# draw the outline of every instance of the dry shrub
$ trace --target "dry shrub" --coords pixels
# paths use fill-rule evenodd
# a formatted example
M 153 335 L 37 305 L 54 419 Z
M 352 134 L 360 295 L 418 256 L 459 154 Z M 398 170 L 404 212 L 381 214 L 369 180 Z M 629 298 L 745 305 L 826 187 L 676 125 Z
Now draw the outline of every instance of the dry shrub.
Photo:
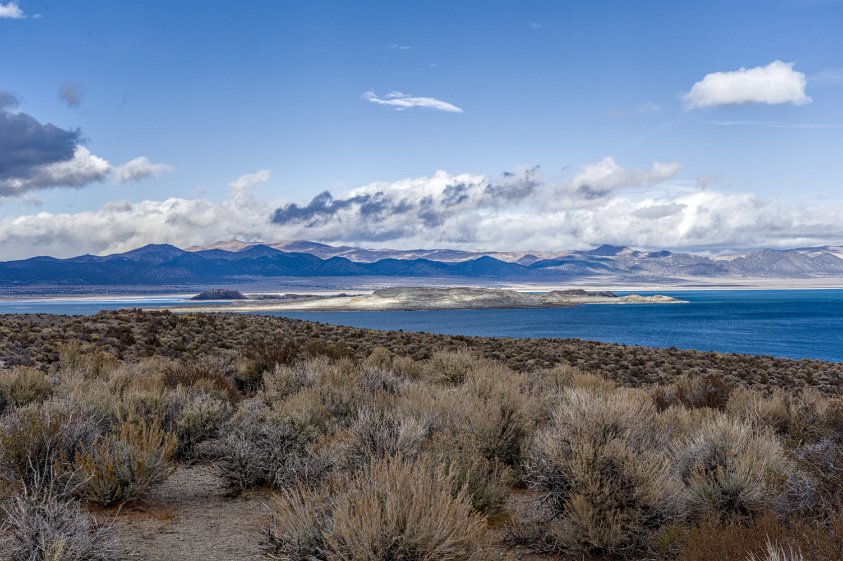
M 797 449 L 794 454 L 797 464 L 804 474 L 808 474 L 815 484 L 813 490 L 816 495 L 817 502 L 821 505 L 838 505 L 843 504 L 843 442 L 829 438 L 825 438 L 819 442 L 808 444 Z
M 236 491 L 267 484 L 288 485 L 296 479 L 295 466 L 306 470 L 307 464 L 300 466 L 309 456 L 309 446 L 315 438 L 315 432 L 308 427 L 266 408 L 261 407 L 257 402 L 246 401 L 235 415 L 223 425 L 218 438 L 204 442 L 197 446 L 197 454 L 201 457 L 211 460 L 231 488 Z
M 787 493 L 789 484 L 794 472 L 794 466 L 786 456 L 777 438 L 769 432 L 760 430 L 745 422 L 719 415 L 701 424 L 695 435 L 678 445 L 676 452 L 678 470 L 686 486 L 686 497 L 689 513 L 693 519 L 712 518 L 750 517 L 769 512 L 784 512 L 789 509 Z
M 481 558 L 479 551 L 485 527 L 485 519 L 473 511 L 469 497 L 462 490 L 454 494 L 452 476 L 440 465 L 436 465 L 427 459 L 384 458 L 377 460 L 354 476 L 334 480 L 328 487 L 318 490 L 291 489 L 274 498 L 275 511 L 271 525 L 267 529 L 268 542 L 277 558 L 286 560 L 325 559 L 332 561 L 389 561 L 399 559 L 409 561 L 467 561 Z
M 468 395 L 463 399 L 464 406 L 458 422 L 463 426 L 454 426 L 453 429 L 467 432 L 476 442 L 480 452 L 487 458 L 510 468 L 520 470 L 523 459 L 523 450 L 528 436 L 532 431 L 535 423 L 541 415 L 534 403 L 525 393 L 525 389 L 528 385 L 528 376 L 516 373 L 504 367 L 490 364 L 482 368 L 475 368 L 468 377 L 462 389 Z
M 673 405 L 680 404 L 690 408 L 708 408 L 720 410 L 724 409 L 729 399 L 732 388 L 722 377 L 716 374 L 707 374 L 700 376 L 683 376 L 674 383 L 655 387 L 651 393 L 655 404 L 661 411 Z
M 491 460 L 476 450 L 464 450 L 449 446 L 447 438 L 442 444 L 442 449 L 434 454 L 453 478 L 454 489 L 455 493 L 462 491 L 469 495 L 473 508 L 487 516 L 498 513 L 503 509 L 510 494 L 509 483 L 511 479 L 511 470 L 495 460 Z
M 129 375 L 129 382 L 120 381 L 115 384 L 120 386 L 113 408 L 115 417 L 118 423 L 131 423 L 139 426 L 157 424 L 170 432 L 174 431 L 180 415 L 181 410 L 184 406 L 183 395 L 176 392 L 165 385 L 162 371 L 154 368 L 150 369 L 151 364 L 143 364 L 121 369 L 121 377 Z
M 546 508 L 545 524 L 553 549 L 593 554 L 626 554 L 643 549 L 658 530 L 673 517 L 681 513 L 681 482 L 672 471 L 664 451 L 663 436 L 658 434 L 655 408 L 643 393 L 617 390 L 609 393 L 573 387 L 566 391 L 550 425 L 538 431 L 533 441 L 531 455 L 526 467 L 528 479 L 535 487 L 545 492 L 543 502 Z
M 284 561 L 314 561 L 326 559 L 325 534 L 331 524 L 331 495 L 327 488 L 316 489 L 299 486 L 299 487 L 283 489 L 272 498 L 273 509 L 270 524 L 264 528 L 267 546 L 271 553 L 272 558 Z
M 72 341 L 60 347 L 58 369 L 65 372 L 69 371 L 88 380 L 100 378 L 107 373 L 117 365 L 117 359 L 112 355 L 93 345 L 83 345 L 77 341 Z
M 423 377 L 433 382 L 455 385 L 461 384 L 473 369 L 479 365 L 480 360 L 474 355 L 468 351 L 436 351 L 423 367 Z
M 233 402 L 239 400 L 241 396 L 238 390 L 242 389 L 236 381 L 236 357 L 228 353 L 228 355 L 205 355 L 195 360 L 179 362 L 173 362 L 165 364 L 161 371 L 163 386 L 174 390 L 180 386 L 202 390 Z
M 575 371 L 571 373 L 568 383 L 568 386 L 575 389 L 588 390 L 595 393 L 612 393 L 617 387 L 616 383 L 600 375 L 586 372 Z
M 11 561 L 113 561 L 119 559 L 110 527 L 102 526 L 84 514 L 80 509 L 78 502 L 42 489 L 37 491 L 28 489 L 3 506 L 4 521 L 0 528 L 0 549 L 3 560 Z
M 361 385 L 367 393 L 374 394 L 381 392 L 388 395 L 395 395 L 401 392 L 411 382 L 399 376 L 389 369 L 383 369 L 379 367 L 364 364 L 361 368 L 359 373 Z
M 782 546 L 775 543 L 768 538 L 766 545 L 766 553 L 762 556 L 757 556 L 754 554 L 750 554 L 746 561 L 804 561 L 804 558 L 800 550 L 792 548 L 792 546 L 786 549 Z
M 327 367 L 319 371 L 313 382 L 289 397 L 280 406 L 287 416 L 306 426 L 310 426 L 322 433 L 326 434 L 349 427 L 356 417 L 359 407 L 371 401 L 373 395 L 364 389 L 360 376 L 360 371 L 341 364 L 330 364 L 324 363 Z M 270 399 L 268 403 L 278 403 Z
M 189 390 L 180 386 L 176 391 L 183 405 L 179 412 L 174 431 L 178 444 L 176 456 L 184 459 L 193 457 L 195 448 L 200 443 L 217 437 L 223 424 L 232 414 L 232 408 L 228 402 L 217 398 L 203 391 Z
M 422 375 L 422 365 L 411 357 L 401 356 L 395 356 L 392 358 L 391 369 L 399 376 L 411 380 L 418 380 Z
M 104 436 L 78 452 L 74 458 L 75 477 L 78 481 L 77 494 L 83 499 L 102 505 L 120 504 L 139 499 L 146 495 L 153 485 L 165 480 L 172 472 L 170 461 L 176 449 L 176 438 L 154 425 L 139 426 L 132 424 L 123 424 L 117 433 Z
M 71 404 L 51 401 L 39 407 L 32 405 L 7 413 L 0 421 L 0 479 L 10 485 L 30 485 L 37 481 L 51 484 L 54 478 L 66 479 L 69 471 L 69 464 L 78 450 L 94 441 L 105 430 L 100 420 Z
M 4 402 L 6 406 L 20 406 L 43 401 L 49 397 L 53 390 L 51 383 L 43 372 L 29 367 L 19 366 L 11 370 L 0 371 L 0 401 Z M 0 406 L 0 414 L 4 408 Z
M 822 422 L 830 400 L 823 397 L 815 388 L 805 388 L 798 392 L 786 392 L 777 388 L 767 397 L 756 390 L 741 388 L 735 390 L 728 403 L 727 410 L 730 415 L 749 422 L 757 426 L 768 428 L 788 439 L 796 442 L 817 440 L 822 431 Z
M 255 341 L 245 347 L 243 359 L 238 366 L 241 378 L 245 380 L 259 378 L 265 372 L 273 369 L 277 364 L 286 365 L 295 363 L 302 355 L 302 351 L 294 342 L 287 340 L 274 341 L 276 342 Z
M 355 467 L 364 465 L 370 461 L 384 456 L 400 455 L 408 457 L 414 457 L 421 453 L 423 445 L 430 434 L 430 424 L 423 419 L 412 416 L 399 414 L 391 408 L 377 407 L 363 407 L 359 410 L 357 418 L 350 428 L 350 439 L 346 458 L 350 466 Z
M 385 370 L 387 370 L 391 368 L 393 357 L 388 349 L 379 346 L 374 348 L 365 361 L 366 365 Z
M 717 520 L 706 520 L 689 527 L 674 523 L 660 535 L 658 552 L 663 556 L 682 561 L 762 560 L 800 559 L 799 554 L 807 561 L 839 561 L 843 555 L 843 519 L 838 511 L 828 513 L 825 521 L 800 518 L 786 520 L 770 515 L 761 516 L 756 519 L 723 521 Z M 792 553 L 798 557 L 788 557 Z
M 321 358 L 298 362 L 292 365 L 276 364 L 273 369 L 264 372 L 262 389 L 260 395 L 267 404 L 284 400 L 305 388 L 312 387 L 321 376 L 324 371 L 332 367 L 325 358 Z

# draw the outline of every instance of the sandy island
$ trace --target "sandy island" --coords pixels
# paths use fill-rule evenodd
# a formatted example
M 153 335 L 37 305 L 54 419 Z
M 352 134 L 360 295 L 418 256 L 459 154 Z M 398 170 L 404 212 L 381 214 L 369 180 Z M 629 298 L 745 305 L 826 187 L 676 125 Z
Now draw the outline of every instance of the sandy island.
M 363 294 L 331 296 L 320 296 L 316 295 L 293 297 L 289 295 L 280 295 L 276 298 L 262 296 L 258 299 L 239 299 L 233 302 L 220 301 L 210 302 L 203 306 L 173 307 L 169 309 L 178 312 L 210 312 L 215 311 L 240 312 L 295 311 L 356 311 L 474 309 L 563 307 L 584 304 L 664 304 L 687 303 L 683 300 L 661 295 L 646 296 L 634 295 L 618 296 L 611 292 L 575 290 L 540 292 L 521 292 L 514 290 L 465 287 L 448 288 L 415 287 L 384 288 Z

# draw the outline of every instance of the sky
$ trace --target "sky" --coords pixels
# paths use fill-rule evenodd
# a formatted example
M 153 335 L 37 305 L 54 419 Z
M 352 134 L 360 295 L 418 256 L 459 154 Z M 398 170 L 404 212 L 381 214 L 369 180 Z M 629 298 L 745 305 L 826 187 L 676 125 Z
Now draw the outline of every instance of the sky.
M 271 241 L 300 239 L 375 247 L 410 248 L 446 247 L 485 250 L 558 250 L 587 248 L 605 243 L 716 254 L 752 248 L 843 244 L 843 0 L 686 1 L 536 1 L 296 2 L 0 0 L 0 260 L 126 251 L 151 242 L 188 247 L 222 240 Z

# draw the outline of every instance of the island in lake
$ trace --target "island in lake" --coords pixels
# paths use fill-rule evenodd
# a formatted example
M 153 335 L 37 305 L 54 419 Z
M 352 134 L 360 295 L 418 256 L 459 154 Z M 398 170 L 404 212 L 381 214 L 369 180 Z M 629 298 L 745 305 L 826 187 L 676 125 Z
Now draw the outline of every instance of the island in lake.
M 232 312 L 285 311 L 357 311 L 471 309 L 562 307 L 584 304 L 666 304 L 685 303 L 685 301 L 662 295 L 643 296 L 634 294 L 621 296 L 609 291 L 561 290 L 546 292 L 523 292 L 507 289 L 493 289 L 469 287 L 398 287 L 376 290 L 370 293 L 351 295 L 346 294 L 322 296 L 310 295 L 292 298 L 288 295 L 269 296 L 263 295 L 231 303 L 210 304 L 199 309 L 192 305 L 189 310 L 176 307 L 173 311 L 228 311 Z

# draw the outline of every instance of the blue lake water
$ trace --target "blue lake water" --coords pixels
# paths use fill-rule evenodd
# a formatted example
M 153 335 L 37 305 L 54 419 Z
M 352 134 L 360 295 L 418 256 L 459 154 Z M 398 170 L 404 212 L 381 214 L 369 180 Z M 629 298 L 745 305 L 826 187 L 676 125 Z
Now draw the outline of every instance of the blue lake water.
M 266 314 L 356 327 L 495 337 L 570 337 L 609 342 L 654 346 L 843 361 L 843 290 L 713 290 L 659 292 L 691 302 L 683 305 L 586 305 L 573 308 L 365 312 L 287 312 Z M 131 301 L 120 300 L 0 301 L 0 313 L 39 313 L 90 314 L 100 310 L 134 306 L 155 307 L 186 303 L 181 299 L 145 298 Z

